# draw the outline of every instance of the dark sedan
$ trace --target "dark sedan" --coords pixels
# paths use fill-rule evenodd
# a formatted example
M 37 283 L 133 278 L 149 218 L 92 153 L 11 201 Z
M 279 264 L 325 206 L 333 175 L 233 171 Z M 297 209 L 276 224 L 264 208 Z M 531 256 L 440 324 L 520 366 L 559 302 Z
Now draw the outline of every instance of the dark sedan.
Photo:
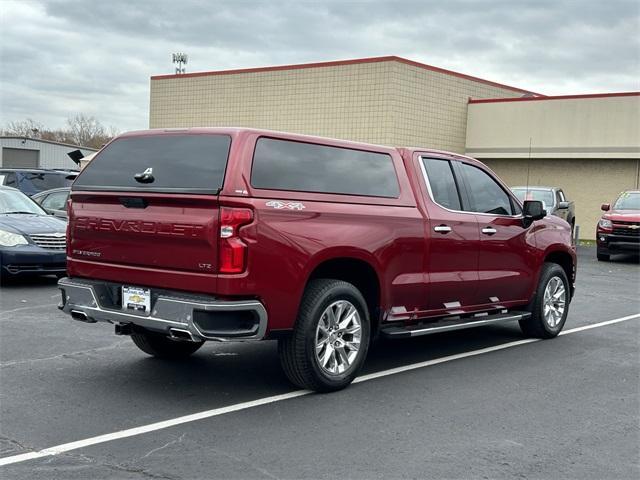
M 19 275 L 34 274 L 52 274 L 63 275 L 66 270 L 66 222 L 49 214 L 35 202 L 21 192 L 13 188 L 0 186 L 0 274 L 3 279 Z

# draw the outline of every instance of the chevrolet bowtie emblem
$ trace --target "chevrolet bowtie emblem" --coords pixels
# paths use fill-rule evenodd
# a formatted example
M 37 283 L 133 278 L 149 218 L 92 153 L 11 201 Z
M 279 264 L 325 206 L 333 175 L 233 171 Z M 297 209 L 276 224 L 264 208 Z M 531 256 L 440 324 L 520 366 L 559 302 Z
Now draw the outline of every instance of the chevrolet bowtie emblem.
M 629 225 L 628 228 L 631 229 L 639 229 L 640 227 L 640 225 Z

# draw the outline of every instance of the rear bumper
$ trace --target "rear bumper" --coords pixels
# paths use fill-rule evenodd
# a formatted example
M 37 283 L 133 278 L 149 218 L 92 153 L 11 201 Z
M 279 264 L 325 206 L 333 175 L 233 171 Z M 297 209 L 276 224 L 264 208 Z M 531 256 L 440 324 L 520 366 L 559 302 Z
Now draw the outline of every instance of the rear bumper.
M 0 266 L 4 274 L 18 275 L 27 274 L 57 274 L 66 272 L 66 251 L 49 251 L 34 245 L 26 245 L 18 247 L 4 248 L 0 251 Z
M 82 278 L 63 278 L 58 283 L 62 296 L 60 309 L 75 319 L 90 323 L 99 322 L 106 322 L 118 325 L 129 325 L 154 331 L 178 338 L 189 338 L 195 341 L 211 340 L 218 341 L 237 341 L 260 340 L 265 337 L 267 330 L 267 311 L 259 300 L 228 301 L 200 295 L 196 296 L 181 292 L 157 289 L 151 289 L 151 307 L 149 315 L 121 308 L 119 301 L 122 285 L 109 282 L 90 280 Z

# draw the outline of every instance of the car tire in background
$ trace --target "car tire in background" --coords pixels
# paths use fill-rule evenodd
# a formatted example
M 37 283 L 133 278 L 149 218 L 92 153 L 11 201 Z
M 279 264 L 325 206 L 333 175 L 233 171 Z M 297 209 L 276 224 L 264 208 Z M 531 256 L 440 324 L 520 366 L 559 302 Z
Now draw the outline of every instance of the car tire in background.
M 299 387 L 322 392 L 335 391 L 346 387 L 355 379 L 366 358 L 370 339 L 370 323 L 366 301 L 358 289 L 353 285 L 344 281 L 328 279 L 318 279 L 310 282 L 305 291 L 292 334 L 278 340 L 278 349 L 281 365 L 288 379 Z
M 542 267 L 538 285 L 533 300 L 527 309 L 531 312 L 531 317 L 519 321 L 522 332 L 527 336 L 546 339 L 556 337 L 564 326 L 568 314 L 570 299 L 570 288 L 567 276 L 563 268 L 555 263 L 544 263 Z
M 597 251 L 597 260 L 600 261 L 610 261 L 610 254 L 606 253 L 603 253 L 599 251 Z

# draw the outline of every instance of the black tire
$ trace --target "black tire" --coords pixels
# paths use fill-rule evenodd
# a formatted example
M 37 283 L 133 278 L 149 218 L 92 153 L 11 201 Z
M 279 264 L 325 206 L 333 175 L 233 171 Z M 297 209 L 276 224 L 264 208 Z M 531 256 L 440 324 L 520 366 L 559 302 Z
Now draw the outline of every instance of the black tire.
M 522 331 L 525 335 L 532 337 L 547 339 L 556 337 L 560 332 L 564 326 L 569 311 L 570 295 L 570 288 L 566 273 L 560 265 L 553 263 L 544 263 L 541 273 L 537 289 L 533 300 L 527 309 L 532 313 L 528 319 L 520 320 L 519 324 Z M 543 312 L 544 304 L 544 294 L 548 284 L 554 278 L 560 278 L 564 287 L 564 311 L 561 317 L 553 327 L 545 320 Z
M 370 340 L 370 321 L 366 302 L 359 290 L 351 284 L 340 280 L 318 279 L 310 282 L 305 291 L 298 314 L 294 330 L 290 336 L 278 340 L 278 353 L 283 370 L 291 382 L 299 387 L 320 392 L 328 392 L 342 389 L 349 385 L 356 377 L 365 361 Z M 332 374 L 323 369 L 316 357 L 316 331 L 319 323 L 326 309 L 335 302 L 342 300 L 349 301 L 356 309 L 360 317 L 361 331 L 360 346 L 353 361 L 344 372 Z
M 193 342 L 173 340 L 162 334 L 148 331 L 134 332 L 131 337 L 135 345 L 144 352 L 152 356 L 165 359 L 179 359 L 188 357 L 195 352 L 202 346 L 204 342 Z
M 610 261 L 610 254 L 600 253 L 602 252 L 597 252 L 597 260 L 600 261 Z

